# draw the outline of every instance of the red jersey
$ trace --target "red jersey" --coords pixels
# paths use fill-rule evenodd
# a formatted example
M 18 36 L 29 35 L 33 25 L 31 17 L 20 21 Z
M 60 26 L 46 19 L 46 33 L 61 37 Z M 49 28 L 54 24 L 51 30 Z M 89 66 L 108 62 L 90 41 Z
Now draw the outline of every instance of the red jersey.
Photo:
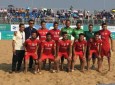
M 52 38 L 54 41 L 58 41 L 60 37 L 60 30 L 58 29 L 54 30 L 56 29 L 51 29 L 53 30 L 49 30 L 49 33 L 51 33 Z
M 83 47 L 86 46 L 87 46 L 87 42 L 84 40 L 82 41 L 76 40 L 73 45 L 74 45 L 75 49 L 75 51 L 80 52 L 78 51 L 83 51 Z
M 36 32 L 38 32 L 39 40 L 42 41 L 46 40 L 46 34 L 48 33 L 48 29 L 40 29 Z
M 59 52 L 68 52 L 69 48 L 71 44 L 71 40 L 61 40 L 58 42 Z
M 101 36 L 102 43 L 102 47 L 106 48 L 104 47 L 109 48 L 110 48 L 109 37 L 110 39 L 111 33 L 109 30 L 100 30 L 99 32 Z
M 92 42 L 88 42 L 88 47 L 90 47 L 90 50 L 98 50 L 98 46 L 101 46 L 102 44 L 102 40 L 98 39 L 100 40 L 96 40 L 94 38 Z
M 25 42 L 27 52 L 33 53 L 36 52 L 37 47 L 39 43 L 39 40 L 37 39 L 33 40 L 29 39 L 28 38 Z
M 45 41 L 42 43 L 43 53 L 44 54 L 48 54 L 46 55 L 52 54 L 55 47 L 55 41 L 51 40 L 52 41 Z

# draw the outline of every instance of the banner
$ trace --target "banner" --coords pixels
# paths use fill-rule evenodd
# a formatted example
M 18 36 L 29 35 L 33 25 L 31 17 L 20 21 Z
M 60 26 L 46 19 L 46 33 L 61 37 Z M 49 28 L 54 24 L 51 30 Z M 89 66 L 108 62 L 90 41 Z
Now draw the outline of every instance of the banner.
M 112 32 L 111 35 L 112 39 L 115 40 L 115 32 Z
M 0 41 L 1 39 L 1 31 L 0 33 Z
M 2 31 L 1 34 L 1 40 L 12 40 L 14 32 L 8 31 Z
M 0 24 L 0 31 L 10 31 L 11 27 L 11 25 L 9 24 Z

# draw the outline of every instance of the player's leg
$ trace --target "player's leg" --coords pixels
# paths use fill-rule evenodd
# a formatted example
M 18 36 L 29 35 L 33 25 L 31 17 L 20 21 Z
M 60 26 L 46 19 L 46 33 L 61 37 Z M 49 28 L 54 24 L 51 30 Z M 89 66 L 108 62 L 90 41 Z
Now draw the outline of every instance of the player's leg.
M 74 55 L 72 58 L 72 71 L 74 71 L 74 68 L 76 60 L 78 56 L 79 55 Z
M 108 71 L 112 70 L 111 69 L 111 52 L 109 50 L 108 54 L 107 59 L 108 57 L 108 67 L 109 67 Z
M 92 64 L 92 69 L 95 69 L 96 57 L 93 53 L 92 55 L 92 60 L 93 66 Z
M 28 69 L 28 61 L 30 57 L 30 54 L 28 53 L 26 53 L 24 59 L 25 57 L 25 66 L 24 73 L 27 73 Z
M 59 56 L 55 59 L 56 67 L 57 72 L 59 72 L 59 62 L 61 57 Z
M 63 70 L 63 69 L 64 65 L 63 67 L 64 63 L 64 56 L 62 56 L 61 59 L 61 70 Z
M 33 58 L 31 56 L 29 59 L 29 69 L 32 69 L 33 63 Z
M 101 58 L 98 54 L 97 56 L 98 60 L 98 67 L 97 71 L 100 72 L 101 72 Z
M 16 64 L 18 60 L 17 57 L 16 52 L 14 55 L 13 53 L 12 64 L 12 69 L 11 73 L 14 72 L 15 72 L 16 68 Z
M 87 69 L 88 71 L 90 67 L 90 61 L 92 57 L 93 53 L 94 54 L 91 50 L 88 56 L 88 60 Z
M 82 62 L 81 67 L 81 71 L 84 72 L 85 63 L 85 59 L 82 54 L 81 56 L 80 54 L 79 58 Z
M 25 52 L 23 50 L 19 52 L 19 58 L 18 56 L 19 59 L 18 60 L 17 71 L 21 71 L 20 70 L 24 56 Z

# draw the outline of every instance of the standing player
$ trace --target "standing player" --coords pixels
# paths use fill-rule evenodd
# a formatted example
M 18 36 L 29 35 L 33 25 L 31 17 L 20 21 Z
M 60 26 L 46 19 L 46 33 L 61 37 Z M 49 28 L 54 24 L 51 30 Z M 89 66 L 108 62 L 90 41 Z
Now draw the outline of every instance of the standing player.
M 72 45 L 71 40 L 68 40 L 68 36 L 67 32 L 63 32 L 62 35 L 63 39 L 58 42 L 57 50 L 56 54 L 57 53 L 56 63 L 57 71 L 59 71 L 59 62 L 62 56 L 67 59 L 68 63 L 68 73 L 70 71 L 71 63 L 71 59 L 72 55 L 71 48 L 72 47 L 71 43 Z
M 81 62 L 81 71 L 84 72 L 85 60 L 86 53 L 87 43 L 84 39 L 84 34 L 82 33 L 79 34 L 79 39 L 74 41 L 73 48 L 73 56 L 72 67 L 72 71 L 74 71 L 74 65 L 77 58 L 79 57 L 79 58 Z
M 68 36 L 68 39 L 71 40 L 72 38 L 73 29 L 70 27 L 71 23 L 71 21 L 70 20 L 66 20 L 65 25 L 67 26 L 63 28 L 62 28 L 60 33 L 62 37 L 62 33 L 65 32 L 67 32 Z M 61 59 L 61 68 L 63 71 L 63 66 L 64 58 L 63 56 Z
M 87 68 L 89 71 L 90 65 L 90 61 L 92 57 L 92 55 L 93 55 L 98 58 L 98 70 L 100 73 L 100 59 L 101 59 L 100 55 L 102 42 L 100 38 L 99 37 L 99 33 L 95 33 L 94 38 L 90 38 L 89 42 L 88 43 L 88 55 L 89 53 L 88 57 L 88 61 Z
M 110 60 L 111 54 L 110 50 L 112 49 L 113 51 L 113 45 L 111 36 L 111 32 L 107 29 L 107 25 L 108 24 L 104 23 L 102 25 L 102 30 L 99 31 L 100 35 L 101 35 L 102 43 L 101 56 L 101 61 L 103 61 L 103 57 L 106 56 L 108 60 L 109 71 L 108 69 L 109 72 L 111 68 L 110 67 Z M 109 38 L 111 42 L 111 48 L 110 45 Z M 102 62 L 101 65 L 102 67 Z
M 37 58 L 38 59 L 37 55 L 37 51 L 39 42 L 40 41 L 36 39 L 37 37 L 37 33 L 36 32 L 32 32 L 31 37 L 31 38 L 26 40 L 25 43 L 25 52 L 26 50 L 25 57 L 25 74 L 27 72 L 27 68 L 28 60 L 31 56 L 33 59 L 34 61 L 35 59 L 35 73 L 37 72 L 38 62 Z
M 60 35 L 60 30 L 58 28 L 58 23 L 56 22 L 54 22 L 53 27 L 54 25 L 54 29 L 50 30 L 49 29 L 49 33 L 51 33 L 52 39 L 57 43 L 59 41 Z
M 47 59 L 51 60 L 49 61 L 54 61 L 55 59 L 56 54 L 55 41 L 51 39 L 51 35 L 52 34 L 48 33 L 47 32 L 46 39 L 42 44 L 41 49 L 41 54 L 40 52 L 41 56 L 40 54 L 39 65 L 39 70 L 41 73 L 41 65 L 42 61 L 46 60 Z M 51 69 L 51 68 L 50 67 L 50 69 Z
M 80 33 L 84 33 L 84 32 L 81 28 L 81 23 L 79 22 L 76 23 L 77 28 L 73 29 L 73 33 L 72 34 L 75 40 L 78 39 L 79 39 L 79 35 Z
M 89 38 L 94 38 L 94 34 L 97 33 L 93 31 L 93 25 L 91 24 L 89 24 L 88 29 L 89 30 L 84 32 L 85 34 L 86 40 L 89 41 L 91 39 Z M 92 60 L 93 66 L 92 64 L 92 69 L 95 69 L 95 66 L 96 58 L 93 54 L 92 56 Z M 88 48 L 86 52 L 86 56 L 87 66 L 88 64 Z
M 45 21 L 41 21 L 41 27 L 42 28 L 38 29 L 37 33 L 38 31 L 38 36 L 40 41 L 40 45 L 38 51 L 38 58 L 39 58 L 41 51 L 41 45 L 46 39 L 46 34 L 48 33 L 48 29 L 46 27 L 46 22 Z M 44 61 L 44 66 L 43 66 L 45 69 L 45 65 L 46 61 Z

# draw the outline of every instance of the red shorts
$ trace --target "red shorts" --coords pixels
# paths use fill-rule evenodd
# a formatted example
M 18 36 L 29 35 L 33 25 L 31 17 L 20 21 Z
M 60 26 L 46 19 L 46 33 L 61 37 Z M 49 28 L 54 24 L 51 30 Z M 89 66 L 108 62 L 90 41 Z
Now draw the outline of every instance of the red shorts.
M 78 55 L 80 59 L 84 59 L 83 58 L 84 53 L 81 51 L 77 52 L 75 52 L 76 58 Z
M 42 54 L 42 57 L 39 59 L 43 61 L 47 59 L 48 59 L 52 61 L 56 60 L 55 59 L 53 55 L 52 54 L 46 55 L 48 54 Z
M 64 52 L 59 52 L 58 55 L 60 57 L 64 56 L 62 57 L 67 58 L 69 57 L 69 54 L 66 52 L 62 53 Z
M 111 53 L 110 54 L 110 49 L 101 49 L 101 54 L 102 58 L 104 56 L 110 57 Z
M 25 60 L 28 60 L 31 56 L 34 60 L 38 59 L 37 54 L 33 53 L 26 52 L 28 53 L 25 55 Z
M 99 55 L 98 51 L 94 50 L 90 50 L 89 54 L 89 58 L 91 58 L 93 54 L 97 57 L 99 56 Z

